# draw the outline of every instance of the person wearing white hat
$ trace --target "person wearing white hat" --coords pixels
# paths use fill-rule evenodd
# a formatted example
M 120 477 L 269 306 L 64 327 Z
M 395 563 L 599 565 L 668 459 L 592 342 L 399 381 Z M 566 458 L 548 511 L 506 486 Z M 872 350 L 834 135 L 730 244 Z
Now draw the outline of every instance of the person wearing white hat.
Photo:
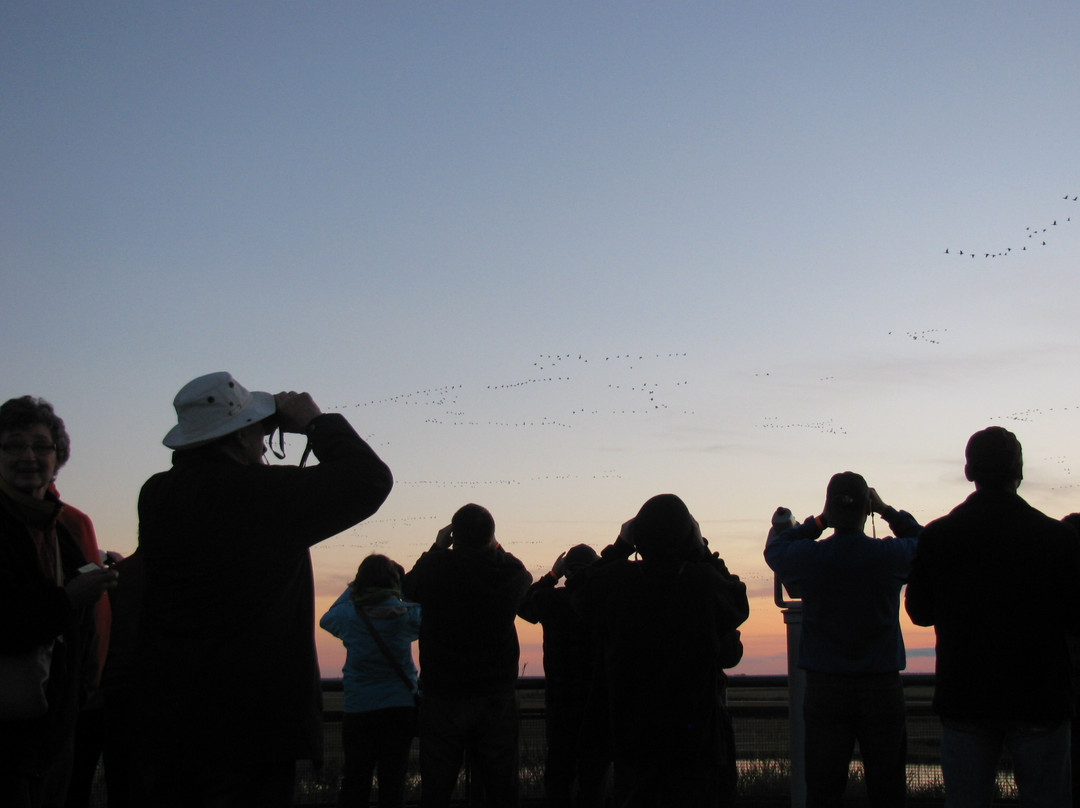
M 321 760 L 321 699 L 314 636 L 314 588 L 309 548 L 373 515 L 388 496 L 394 480 L 388 467 L 339 414 L 323 414 L 309 394 L 250 392 L 225 372 L 201 376 L 184 386 L 173 401 L 179 420 L 162 441 L 174 451 L 172 468 L 148 479 L 139 495 L 139 549 L 145 563 L 146 591 L 138 644 L 143 772 L 151 806 L 291 806 L 297 759 Z M 318 464 L 310 467 L 264 464 L 265 436 L 275 430 L 306 435 Z

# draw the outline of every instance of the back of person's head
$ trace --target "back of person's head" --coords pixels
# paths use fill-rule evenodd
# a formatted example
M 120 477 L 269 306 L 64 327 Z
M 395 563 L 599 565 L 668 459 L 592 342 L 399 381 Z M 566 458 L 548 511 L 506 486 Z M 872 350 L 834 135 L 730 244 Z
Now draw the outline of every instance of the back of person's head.
M 966 463 L 965 468 L 966 478 L 978 486 L 1015 488 L 1023 478 L 1022 468 L 1023 464 L 1021 444 L 1013 432 L 998 426 L 991 426 L 973 434 L 968 441 L 965 452 Z
M 569 549 L 566 554 L 565 561 L 565 574 L 568 579 L 598 560 L 598 555 L 594 549 L 586 544 L 579 544 Z
M 475 504 L 470 503 L 461 507 L 453 516 L 451 522 L 454 548 L 470 550 L 482 549 L 495 543 L 495 525 L 493 517 L 487 509 Z
M 1080 513 L 1071 513 L 1064 517 L 1060 520 L 1071 527 L 1080 535 Z
M 634 544 L 643 560 L 687 559 L 695 552 L 699 552 L 702 545 L 698 535 L 695 521 L 684 502 L 675 494 L 661 494 L 651 498 L 644 503 L 634 520 L 632 528 Z
M 70 439 L 62 419 L 56 415 L 51 404 L 46 400 L 28 395 L 7 400 L 0 407 L 0 433 L 18 430 L 26 430 L 39 425 L 45 426 L 49 431 L 55 445 L 56 469 L 62 467 L 70 457 Z
M 870 500 L 869 487 L 862 475 L 849 471 L 834 474 L 830 480 L 827 489 L 825 509 L 829 526 L 834 528 L 862 528 L 869 511 Z
M 355 579 L 349 584 L 356 594 L 370 589 L 393 590 L 399 590 L 404 573 L 404 569 L 396 562 L 384 555 L 378 554 L 370 554 L 359 565 Z

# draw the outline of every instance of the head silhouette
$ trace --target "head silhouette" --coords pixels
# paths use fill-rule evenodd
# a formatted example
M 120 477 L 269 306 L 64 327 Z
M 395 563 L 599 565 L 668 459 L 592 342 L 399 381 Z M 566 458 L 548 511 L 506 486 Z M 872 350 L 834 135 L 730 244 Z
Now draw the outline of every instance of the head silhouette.
M 653 497 L 644 503 L 633 522 L 633 538 L 635 546 L 643 560 L 685 559 L 702 546 L 695 522 L 684 502 L 675 494 L 662 494 Z
M 973 434 L 968 441 L 965 452 L 965 477 L 979 488 L 998 488 L 1003 487 L 1015 490 L 1023 477 L 1022 447 L 1014 434 L 1000 426 L 991 426 Z
M 569 549 L 566 554 L 565 559 L 565 574 L 568 580 L 580 571 L 593 563 L 598 559 L 598 555 L 593 548 L 586 544 L 579 544 Z
M 834 529 L 862 529 L 869 511 L 870 499 L 869 488 L 864 478 L 859 474 L 849 471 L 834 474 L 828 483 L 825 510 L 827 524 Z
M 495 544 L 495 525 L 493 517 L 487 509 L 475 504 L 470 503 L 461 507 L 453 516 L 451 522 L 454 547 L 459 549 L 470 550 L 480 550 Z
M 371 554 L 364 559 L 359 566 L 354 580 L 349 586 L 358 594 L 371 589 L 394 590 L 399 590 L 404 573 L 403 567 L 383 554 Z

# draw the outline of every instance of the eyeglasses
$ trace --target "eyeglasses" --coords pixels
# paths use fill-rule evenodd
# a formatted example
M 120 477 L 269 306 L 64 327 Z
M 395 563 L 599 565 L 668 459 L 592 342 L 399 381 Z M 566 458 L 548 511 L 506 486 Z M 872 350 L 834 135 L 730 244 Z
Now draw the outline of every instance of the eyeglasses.
M 9 455 L 15 457 L 23 456 L 29 449 L 36 457 L 46 457 L 52 454 L 56 451 L 56 445 L 51 443 L 41 443 L 7 442 L 0 445 L 0 450 Z

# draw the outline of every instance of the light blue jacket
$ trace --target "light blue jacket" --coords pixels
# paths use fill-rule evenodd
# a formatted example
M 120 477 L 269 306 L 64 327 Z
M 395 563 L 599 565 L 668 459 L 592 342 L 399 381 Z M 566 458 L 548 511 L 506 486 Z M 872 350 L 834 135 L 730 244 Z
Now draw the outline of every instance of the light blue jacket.
M 371 636 L 363 620 L 357 613 L 351 598 L 351 590 L 347 588 L 321 619 L 319 626 L 344 642 L 347 653 L 343 674 L 344 686 L 344 711 L 352 713 L 394 707 L 413 706 L 417 683 L 417 672 L 412 656 L 412 644 L 418 637 L 421 618 L 421 605 L 395 597 L 389 597 L 379 603 L 366 607 L 366 612 L 384 642 L 411 681 L 411 689 L 407 689 L 404 683 Z

